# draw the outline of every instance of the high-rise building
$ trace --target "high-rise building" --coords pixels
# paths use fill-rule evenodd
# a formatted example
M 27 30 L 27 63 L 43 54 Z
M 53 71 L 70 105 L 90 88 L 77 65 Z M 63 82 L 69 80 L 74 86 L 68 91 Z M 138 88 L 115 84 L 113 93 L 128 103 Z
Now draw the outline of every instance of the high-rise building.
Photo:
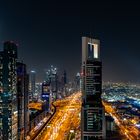
M 30 70 L 30 84 L 29 82 L 30 86 L 30 91 L 29 100 L 32 101 L 34 100 L 35 88 L 36 77 L 36 73 L 33 69 L 31 72 Z
M 75 88 L 74 86 L 75 90 L 79 91 L 80 89 L 80 73 L 78 72 L 75 77 L 75 82 L 74 80 Z
M 51 93 L 50 82 L 43 82 L 42 85 L 42 96 L 41 94 L 42 98 L 42 102 L 43 100 L 45 104 L 44 103 L 45 107 L 45 111 L 49 112 L 50 111 L 51 97 Z
M 61 97 L 64 97 L 66 93 L 67 81 L 67 73 L 65 69 L 61 77 L 60 84 L 59 86 L 58 86 L 61 93 L 60 94 Z
M 28 91 L 29 77 L 26 71 L 26 65 L 20 62 L 17 62 L 17 97 L 18 107 L 17 105 L 18 109 L 18 140 L 24 140 L 27 135 L 27 133 L 29 130 L 29 117 L 28 102 L 29 94 L 28 96 Z
M 81 139 L 84 140 L 88 140 L 105 139 L 106 135 L 105 117 L 104 108 L 102 104 L 101 98 L 102 90 L 102 64 L 100 60 L 100 42 L 99 40 L 86 37 L 82 37 L 82 100 L 81 119 Z
M 65 69 L 63 75 L 64 80 L 63 78 L 64 85 L 68 84 L 67 83 L 67 74 Z
M 17 125 L 18 127 L 18 119 L 17 114 L 18 116 L 17 103 L 17 82 L 16 69 L 17 51 L 17 46 L 14 42 L 10 41 L 8 41 L 4 43 L 4 49 L 1 53 L 0 51 L 0 139 L 3 140 L 17 140 L 17 135 L 18 131 Z
M 36 83 L 35 86 L 35 93 L 36 99 L 37 101 L 41 100 L 42 87 L 42 83 Z
M 44 80 L 48 83 L 50 83 L 52 94 L 54 100 L 58 98 L 58 93 L 57 95 L 58 89 L 58 79 L 57 68 L 55 68 L 55 67 L 51 65 L 51 67 L 46 73 L 46 80 Z
M 51 67 L 50 71 L 51 69 L 51 89 L 53 96 L 54 99 L 58 99 L 58 84 L 57 86 L 58 82 L 58 79 L 57 68 L 56 68 L 52 66 Z

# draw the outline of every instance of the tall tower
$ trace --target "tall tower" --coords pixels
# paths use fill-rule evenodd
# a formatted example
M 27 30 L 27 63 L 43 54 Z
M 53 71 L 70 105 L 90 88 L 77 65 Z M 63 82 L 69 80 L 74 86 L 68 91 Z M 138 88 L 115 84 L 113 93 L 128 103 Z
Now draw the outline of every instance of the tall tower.
M 16 88 L 17 81 L 16 70 L 17 52 L 17 46 L 14 42 L 10 41 L 8 41 L 4 43 L 4 49 L 1 53 L 0 51 L 0 139 L 3 140 L 17 140 L 17 118 L 18 113 L 17 108 L 17 86 Z
M 58 88 L 58 73 L 57 75 L 58 71 L 57 73 L 57 68 L 56 68 L 51 65 L 51 67 L 46 73 L 46 80 L 44 80 L 48 83 L 49 82 L 51 87 L 52 95 L 54 100 L 58 98 L 58 92 L 57 94 Z
M 100 60 L 100 42 L 99 40 L 86 37 L 82 37 L 82 84 L 83 82 L 82 89 L 82 100 L 81 119 L 81 140 L 88 140 L 105 139 L 106 135 L 105 122 L 105 117 L 104 108 L 102 104 L 101 98 L 102 90 L 102 64 Z
M 17 105 L 18 109 L 18 140 L 24 140 L 26 136 L 28 131 L 29 131 L 29 118 L 28 101 L 28 91 L 29 77 L 27 73 L 26 72 L 26 65 L 20 62 L 17 62 L 17 97 L 18 107 Z
M 67 83 L 67 74 L 65 69 L 64 71 L 63 75 L 64 79 L 64 81 L 63 82 L 65 86 Z
M 49 112 L 50 110 L 51 99 L 51 95 L 50 82 L 43 82 L 42 85 L 42 96 L 41 94 L 42 98 L 42 99 L 45 103 L 45 111 Z
M 78 92 L 80 89 L 80 73 L 78 72 L 75 77 L 75 88 Z
M 35 91 L 35 87 L 36 77 L 36 73 L 33 69 L 31 72 L 30 70 L 30 101 L 33 101 L 34 99 Z
M 50 71 L 51 69 L 51 88 L 53 96 L 54 99 L 58 99 L 58 90 L 57 92 L 58 88 L 58 84 L 57 86 L 58 82 L 58 79 L 57 68 L 56 68 L 52 66 L 51 67 Z

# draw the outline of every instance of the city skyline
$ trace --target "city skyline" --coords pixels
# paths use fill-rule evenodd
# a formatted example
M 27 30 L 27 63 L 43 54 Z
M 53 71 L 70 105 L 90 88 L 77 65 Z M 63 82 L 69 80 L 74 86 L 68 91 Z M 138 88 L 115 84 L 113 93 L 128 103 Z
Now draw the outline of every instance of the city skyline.
M 81 50 L 81 36 L 92 36 L 101 40 L 101 45 L 103 65 L 103 80 L 108 81 L 139 82 L 139 72 L 140 68 L 139 63 L 140 58 L 139 53 L 139 29 L 140 16 L 138 6 L 139 5 L 136 1 L 130 2 L 132 1 L 108 1 L 104 2 L 98 1 L 90 1 L 86 2 L 82 1 L 73 2 L 75 1 L 67 2 L 62 1 L 58 2 L 56 1 L 52 2 L 48 1 L 36 2 L 30 1 L 26 2 L 20 1 L 21 2 L 15 1 L 14 3 L 9 1 L 2 1 L 0 7 L 0 50 L 2 47 L 2 42 L 8 40 L 12 40 L 19 43 L 19 58 L 27 64 L 28 70 L 36 70 L 38 77 L 39 81 L 42 81 L 43 77 L 45 74 L 44 70 L 52 64 L 56 66 L 60 69 L 66 69 L 69 77 L 73 77 L 80 70 Z M 130 73 L 134 73 L 133 75 Z
M 86 37 L 82 37 L 82 71 L 81 76 L 77 74 L 73 83 L 67 83 L 66 78 L 66 72 L 64 71 L 61 81 L 57 81 L 57 69 L 52 66 L 50 72 L 49 70 L 46 76 L 46 81 L 39 85 L 35 83 L 35 91 L 31 93 L 33 98 L 30 99 L 30 85 L 30 81 L 34 85 L 34 77 L 35 72 L 28 74 L 26 71 L 26 64 L 18 61 L 18 55 L 17 51 L 18 47 L 14 42 L 8 41 L 3 43 L 3 51 L 0 52 L 0 58 L 1 62 L 0 69 L 1 76 L 0 77 L 0 102 L 1 100 L 0 109 L 0 138 L 3 140 L 8 140 L 10 139 L 15 140 L 19 139 L 24 140 L 31 140 L 35 139 L 40 140 L 49 139 L 53 140 L 70 139 L 83 140 L 106 139 L 113 140 L 114 138 L 135 140 L 140 138 L 139 130 L 140 126 L 139 115 L 140 117 L 140 95 L 139 97 L 140 86 L 131 84 L 113 83 L 108 82 L 104 84 L 102 90 L 102 63 L 100 59 L 100 42 L 99 40 Z M 32 75 L 31 79 L 28 77 Z
M 139 94 L 138 94 L 140 87 L 136 85 L 131 85 L 118 83 L 114 84 L 106 83 L 103 87 L 103 92 L 102 89 L 102 63 L 100 57 L 100 42 L 99 40 L 86 37 L 82 37 L 82 71 L 81 76 L 77 77 L 76 76 L 73 84 L 67 83 L 64 77 L 66 78 L 66 72 L 63 76 L 62 80 L 58 83 L 57 76 L 57 69 L 52 66 L 50 72 L 49 70 L 46 76 L 46 81 L 40 85 L 41 91 L 35 82 L 35 71 L 31 71 L 31 74 L 26 73 L 26 65 L 22 62 L 18 62 L 18 55 L 17 50 L 18 46 L 14 42 L 8 41 L 3 44 L 3 51 L 0 52 L 1 56 L 0 57 L 1 62 L 0 69 L 1 76 L 0 87 L 0 97 L 1 101 L 0 108 L 0 118 L 1 122 L 0 127 L 0 138 L 3 140 L 8 140 L 10 139 L 15 140 L 19 139 L 22 140 L 43 139 L 60 140 L 65 138 L 79 140 L 109 139 L 110 140 L 116 137 L 120 139 L 130 137 L 130 140 L 139 139 L 139 112 Z M 116 92 L 120 94 L 120 95 L 111 96 Z M 30 83 L 31 81 L 31 87 L 29 88 Z M 32 97 L 30 99 L 30 92 Z M 129 132 L 130 128 L 133 130 Z M 132 92 L 136 92 L 133 95 Z

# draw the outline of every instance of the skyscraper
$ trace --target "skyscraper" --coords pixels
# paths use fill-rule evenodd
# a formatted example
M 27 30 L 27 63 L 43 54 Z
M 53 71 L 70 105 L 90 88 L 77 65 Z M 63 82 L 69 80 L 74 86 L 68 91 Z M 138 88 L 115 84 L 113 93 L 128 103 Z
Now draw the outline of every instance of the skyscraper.
M 46 102 L 45 103 L 45 111 L 49 112 L 50 111 L 51 97 L 51 93 L 50 82 L 46 82 L 48 81 L 42 83 L 42 96 L 41 94 L 42 98 L 42 101 Z
M 58 85 L 58 79 L 57 68 L 56 68 L 51 65 L 51 67 L 46 73 L 46 80 L 44 80 L 48 83 L 50 83 L 52 94 L 54 100 L 58 98 L 58 93 L 57 95 L 58 87 L 57 83 Z
M 17 108 L 17 90 L 16 83 L 17 85 L 16 69 L 17 51 L 17 46 L 14 42 L 10 41 L 8 41 L 4 43 L 4 49 L 1 53 L 0 51 L 0 139 L 3 140 L 17 140 L 17 126 L 18 122 L 17 117 L 18 113 Z
M 79 91 L 80 89 L 80 73 L 77 73 L 75 77 L 75 90 Z
M 102 64 L 100 60 L 100 42 L 99 40 L 86 37 L 82 37 L 82 85 L 82 100 L 81 119 L 81 139 L 84 140 L 88 140 L 105 139 L 106 130 L 105 127 L 105 117 L 104 108 L 102 104 L 101 98 L 102 90 Z
M 42 83 L 36 83 L 35 86 L 35 93 L 36 99 L 37 101 L 41 100 L 41 96 L 42 88 Z
M 58 99 L 58 84 L 57 86 L 58 82 L 58 79 L 57 68 L 56 68 L 52 66 L 51 65 L 51 70 L 50 68 L 51 74 L 51 89 L 53 96 L 54 99 Z
M 63 82 L 65 86 L 67 83 L 67 74 L 65 69 L 63 75 L 64 79 Z
M 24 140 L 26 136 L 28 131 L 29 131 L 29 118 L 28 101 L 28 91 L 29 77 L 26 71 L 26 65 L 20 62 L 17 62 L 17 94 L 18 110 L 18 140 Z
M 33 69 L 30 73 L 30 96 L 29 94 L 30 101 L 33 101 L 34 100 L 35 88 L 36 77 L 36 73 Z

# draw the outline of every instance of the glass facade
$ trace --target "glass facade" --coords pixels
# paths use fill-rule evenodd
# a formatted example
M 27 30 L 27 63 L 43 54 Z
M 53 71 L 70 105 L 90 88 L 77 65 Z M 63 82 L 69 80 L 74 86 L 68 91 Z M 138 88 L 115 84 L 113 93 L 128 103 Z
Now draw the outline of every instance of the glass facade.
M 23 140 L 24 140 L 25 137 L 28 131 L 29 119 L 28 101 L 28 76 L 26 72 L 26 65 L 22 63 L 18 62 L 17 65 L 17 93 L 18 109 L 18 139 Z
M 4 43 L 4 51 L 0 52 L 0 139 L 5 140 L 17 140 L 17 117 L 18 113 L 17 106 L 17 90 L 16 86 L 17 82 L 16 75 L 16 69 L 17 51 L 17 45 L 14 43 L 9 41 Z
M 50 83 L 45 82 L 43 83 L 42 84 L 42 95 L 41 96 L 43 101 L 45 101 L 46 107 L 46 109 L 44 110 L 49 111 L 50 104 L 50 100 L 51 96 L 50 98 L 51 94 Z
M 92 106 L 97 106 L 98 103 L 98 107 L 100 103 L 100 107 L 102 105 L 101 100 L 101 95 L 102 91 L 101 84 L 102 86 L 101 76 L 102 78 L 101 71 L 101 62 L 95 61 L 90 62 L 89 59 L 86 63 L 86 67 L 84 67 L 85 71 L 84 69 L 84 74 L 85 76 L 83 80 L 85 81 L 84 84 L 85 88 L 84 90 L 86 94 L 85 98 L 85 102 L 91 103 L 94 105 Z
M 36 100 L 34 98 L 35 92 L 35 88 L 36 76 L 36 72 L 35 71 L 31 71 L 30 74 L 30 101 Z
M 88 140 L 105 139 L 105 117 L 104 110 L 101 99 L 102 89 L 102 64 L 100 60 L 99 51 L 99 40 L 91 39 L 92 38 L 83 37 L 82 43 L 83 41 L 82 48 L 82 74 L 82 94 L 83 100 L 81 112 L 81 117 L 82 115 L 81 122 L 81 130 L 82 128 L 81 136 L 81 140 Z

